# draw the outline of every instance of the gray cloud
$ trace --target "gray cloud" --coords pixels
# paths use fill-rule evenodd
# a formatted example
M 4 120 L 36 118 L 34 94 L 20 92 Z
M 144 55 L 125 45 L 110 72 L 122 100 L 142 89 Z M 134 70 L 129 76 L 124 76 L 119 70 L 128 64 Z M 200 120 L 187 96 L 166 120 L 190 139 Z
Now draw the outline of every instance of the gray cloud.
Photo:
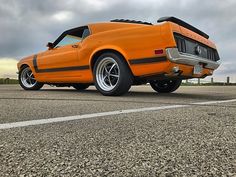
M 236 21 L 235 11 L 236 7 L 236 1 L 232 0 L 227 0 L 223 1 L 219 0 L 204 1 L 192 0 L 171 0 L 167 1 L 163 0 L 128 0 L 67 0 L 46 0 L 42 1 L 28 0 L 2 0 L 0 6 L 0 31 L 1 35 L 0 44 L 0 58 L 6 57 L 11 58 L 20 58 L 46 49 L 45 45 L 48 41 L 52 41 L 66 29 L 93 22 L 106 21 L 116 18 L 127 18 L 148 21 L 155 23 L 158 18 L 162 16 L 176 16 L 183 19 L 204 31 L 208 33 L 213 41 L 217 44 L 223 64 L 217 72 L 221 75 L 233 73 L 236 74 L 234 67 L 230 67 L 230 73 L 226 66 L 236 66 L 236 61 L 233 54 L 236 47 L 236 33 L 235 35 Z

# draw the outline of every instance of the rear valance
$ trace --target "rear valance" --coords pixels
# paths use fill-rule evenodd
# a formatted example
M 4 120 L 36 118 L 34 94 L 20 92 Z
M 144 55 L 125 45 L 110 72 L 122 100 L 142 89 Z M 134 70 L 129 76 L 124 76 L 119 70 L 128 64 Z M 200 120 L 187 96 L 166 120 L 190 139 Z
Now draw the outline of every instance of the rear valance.
M 163 17 L 159 19 L 158 18 L 157 22 L 162 22 L 169 21 L 177 24 L 190 30 L 202 36 L 207 39 L 210 37 L 205 33 L 191 25 L 175 17 Z

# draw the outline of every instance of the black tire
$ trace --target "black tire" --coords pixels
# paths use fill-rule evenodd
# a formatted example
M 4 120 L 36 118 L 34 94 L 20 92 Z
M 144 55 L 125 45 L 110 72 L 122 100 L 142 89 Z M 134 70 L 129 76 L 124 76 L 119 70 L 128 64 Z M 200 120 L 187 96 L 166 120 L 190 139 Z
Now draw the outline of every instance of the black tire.
M 169 93 L 173 92 L 179 88 L 182 82 L 182 80 L 180 79 L 170 80 L 172 79 L 167 79 L 165 80 L 156 80 L 150 81 L 150 84 L 153 89 L 157 92 L 160 93 Z
M 71 86 L 77 90 L 81 90 L 79 91 L 87 89 L 90 85 L 89 84 L 85 84 L 77 83 L 79 84 L 74 84 Z
M 95 85 L 95 86 L 100 93 L 106 96 L 119 96 L 124 94 L 127 93 L 131 86 L 133 81 L 133 76 L 125 60 L 121 55 L 109 52 L 105 53 L 103 53 L 97 60 L 95 63 L 93 70 L 93 74 Z M 105 61 L 106 62 L 108 63 L 107 65 L 105 64 L 104 68 L 109 67 L 109 61 L 110 60 L 112 66 L 109 69 L 109 76 L 107 76 L 107 79 L 105 79 L 108 70 L 104 69 L 102 70 L 102 65 Z M 99 76 L 104 78 L 102 82 L 99 78 Z M 107 87 L 102 87 L 102 84 L 106 86 L 106 83 L 108 89 L 104 89 Z M 111 86 L 109 88 L 109 84 L 106 81 L 109 80 Z M 104 72 L 105 72 L 104 76 L 101 76 Z M 101 71 L 102 74 L 99 74 L 99 71 Z M 112 77 L 115 76 L 117 77 Z
M 28 86 L 23 80 L 22 75 L 26 73 L 26 71 L 28 71 L 32 73 L 31 69 L 29 68 L 31 67 L 26 66 L 22 68 L 21 69 L 19 72 L 18 78 L 20 86 L 25 90 L 38 90 L 42 88 L 44 84 L 39 82 L 34 79 L 34 81 L 35 83 L 30 86 L 30 83 Z M 34 78 L 33 73 L 31 78 L 33 79 Z

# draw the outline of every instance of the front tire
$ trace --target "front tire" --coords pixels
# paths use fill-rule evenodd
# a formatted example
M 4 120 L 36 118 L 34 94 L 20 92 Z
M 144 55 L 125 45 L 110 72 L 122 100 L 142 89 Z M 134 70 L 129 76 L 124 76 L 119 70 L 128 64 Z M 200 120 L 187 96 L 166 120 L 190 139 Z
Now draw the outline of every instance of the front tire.
M 93 71 L 93 75 L 96 87 L 99 92 L 106 96 L 118 96 L 127 93 L 130 88 L 132 84 L 133 78 L 132 74 L 126 62 L 125 62 L 123 57 L 117 54 L 108 52 L 110 53 L 105 53 L 100 56 L 95 63 Z
M 37 81 L 34 76 L 32 70 L 31 71 L 30 67 L 26 66 L 27 67 L 23 67 L 19 72 L 19 76 L 18 77 L 19 83 L 22 88 L 26 90 L 38 90 L 42 88 L 44 84 Z
M 150 84 L 151 86 L 156 92 L 161 93 L 169 93 L 173 92 L 179 88 L 182 82 L 182 80 L 180 79 L 176 79 L 174 80 L 170 79 L 167 79 L 163 80 L 156 80 L 150 81 Z

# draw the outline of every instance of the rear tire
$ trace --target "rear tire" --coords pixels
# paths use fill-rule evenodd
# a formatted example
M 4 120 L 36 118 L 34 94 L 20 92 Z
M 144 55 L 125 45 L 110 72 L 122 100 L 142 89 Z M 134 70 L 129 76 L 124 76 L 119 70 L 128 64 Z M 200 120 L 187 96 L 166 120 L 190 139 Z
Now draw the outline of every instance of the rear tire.
M 18 78 L 20 86 L 24 89 L 27 90 L 38 90 L 42 88 L 44 84 L 37 81 L 34 76 L 32 70 L 31 71 L 30 67 L 26 66 L 27 67 L 23 67 L 19 72 Z
M 77 90 L 81 90 L 79 91 L 87 89 L 90 85 L 89 84 L 85 84 L 77 83 L 79 84 L 74 84 L 72 85 L 74 89 L 75 88 Z
M 179 88 L 182 82 L 182 81 L 183 80 L 179 79 L 174 80 L 168 79 L 164 80 L 156 80 L 150 81 L 150 84 L 151 86 L 156 92 L 161 93 L 169 93 L 173 92 Z
M 102 94 L 106 96 L 118 96 L 127 93 L 130 88 L 132 84 L 133 78 L 132 74 L 126 62 L 125 62 L 123 57 L 119 55 L 114 53 L 109 52 L 103 54 L 99 57 L 95 63 L 93 71 L 93 78 L 94 76 L 95 85 L 98 91 Z

